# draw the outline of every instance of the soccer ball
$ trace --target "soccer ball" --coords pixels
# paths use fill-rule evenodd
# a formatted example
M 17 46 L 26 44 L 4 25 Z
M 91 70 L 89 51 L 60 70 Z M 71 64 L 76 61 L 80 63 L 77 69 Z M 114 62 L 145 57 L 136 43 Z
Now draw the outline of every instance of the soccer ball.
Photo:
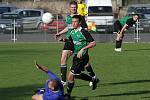
M 47 24 L 51 22 L 52 22 L 53 18 L 53 15 L 50 13 L 47 12 L 43 14 L 42 19 L 43 23 Z

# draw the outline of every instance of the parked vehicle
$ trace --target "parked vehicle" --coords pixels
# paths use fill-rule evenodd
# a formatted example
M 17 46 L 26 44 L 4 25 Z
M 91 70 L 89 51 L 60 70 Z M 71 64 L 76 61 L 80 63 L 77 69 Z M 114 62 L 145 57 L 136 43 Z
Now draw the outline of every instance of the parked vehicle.
M 127 8 L 127 10 L 126 15 L 139 14 L 140 17 L 139 22 L 139 28 L 140 32 L 150 32 L 150 4 L 136 4 L 132 5 L 129 5 Z
M 1 18 L 3 13 L 10 12 L 11 12 L 16 9 L 17 9 L 17 7 L 11 4 L 9 4 L 1 3 L 0 6 L 0 33 L 4 33 L 4 32 L 6 28 L 6 26 L 11 26 L 10 25 L 11 20 L 9 19 L 6 21 L 2 19 Z M 8 23 L 9 21 L 9 25 L 8 25 L 7 21 Z M 7 22 L 7 25 L 6 24 Z
M 146 19 L 150 19 L 150 4 L 136 4 L 132 5 L 129 5 L 127 8 L 127 14 L 136 13 L 140 13 L 144 15 Z
M 23 29 L 38 29 L 39 26 L 42 21 L 42 15 L 44 14 L 44 10 L 38 9 L 17 9 L 15 10 L 11 13 L 15 13 L 18 14 L 21 18 L 23 22 Z
M 2 14 L 6 12 L 11 12 L 16 9 L 17 9 L 17 7 L 11 4 L 0 4 L 0 17 L 1 19 L 1 14 Z
M 98 32 L 107 32 L 112 30 L 113 20 L 114 22 L 114 16 L 112 8 L 112 4 L 111 0 L 85 0 L 85 2 L 87 6 L 88 15 L 87 16 L 87 21 L 90 22 L 94 22 L 96 24 L 96 28 Z
M 21 19 L 22 22 L 21 23 L 16 20 L 16 22 L 17 24 L 21 24 L 23 25 L 19 25 L 20 26 L 22 27 L 22 31 L 24 30 L 39 29 L 39 27 L 42 21 L 42 16 L 44 12 L 44 10 L 36 9 L 17 9 L 11 12 L 4 13 L 2 14 L 3 18 L 2 21 L 0 21 L 1 22 L 5 20 L 5 23 L 8 23 L 4 26 L 8 27 L 11 26 L 8 24 L 13 23 L 7 20 L 11 18 L 7 18 L 4 16 L 12 15 L 16 15 L 19 17 L 16 19 Z M 9 28 L 9 30 L 13 29 L 14 28 Z M 7 28 L 4 30 L 8 30 Z M 4 25 L 4 23 L 2 24 Z M 16 25 L 17 27 L 18 25 Z
M 53 14 L 53 21 L 51 23 L 47 24 L 41 23 L 40 28 L 42 31 L 52 32 L 56 32 L 64 29 L 66 25 L 65 22 L 65 21 L 62 16 L 63 15 L 57 14 Z
M 19 33 L 22 32 L 23 28 L 22 20 L 19 15 L 18 17 L 18 14 L 12 14 L 14 13 L 10 14 L 11 13 L 7 14 L 2 14 L 0 21 L 0 27 L 1 33 L 7 33 L 12 32 L 15 28 L 17 33 L 18 31 Z

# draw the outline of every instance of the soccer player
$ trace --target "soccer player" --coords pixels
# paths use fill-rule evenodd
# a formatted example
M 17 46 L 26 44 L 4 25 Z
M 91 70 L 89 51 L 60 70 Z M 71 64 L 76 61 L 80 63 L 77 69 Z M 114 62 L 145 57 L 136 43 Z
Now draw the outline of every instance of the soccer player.
M 60 64 L 61 62 L 60 66 L 61 72 L 61 79 L 63 84 L 66 85 L 66 81 L 67 65 L 67 60 L 69 56 L 73 53 L 74 49 L 74 44 L 72 42 L 68 41 L 66 41 L 64 45 L 63 51 L 62 52 L 61 59 Z M 72 24 L 72 16 L 76 15 L 77 13 L 77 2 L 73 1 L 69 4 L 70 15 L 68 15 L 66 19 L 66 23 L 68 24 L 66 28 L 58 33 L 56 34 L 56 38 L 57 37 L 67 32 L 66 37 L 69 37 L 70 33 L 71 30 L 73 29 Z M 92 68 L 90 64 L 87 64 L 85 67 L 88 72 L 91 76 L 96 78 L 95 73 L 94 73 Z M 83 28 L 87 28 L 87 23 L 86 25 L 85 20 L 82 16 L 81 18 L 82 19 L 81 22 L 81 27 Z
M 67 93 L 64 95 L 68 98 L 70 98 L 72 90 L 73 90 L 74 84 L 75 83 L 74 78 L 81 79 L 87 81 L 91 81 L 93 83 L 92 90 L 95 90 L 97 86 L 97 83 L 100 81 L 96 78 L 93 78 L 90 76 L 81 72 L 84 71 L 84 66 L 86 66 L 88 64 L 89 60 L 88 49 L 93 47 L 97 44 L 96 43 L 92 37 L 89 32 L 81 27 L 81 16 L 79 15 L 74 15 L 72 18 L 72 24 L 74 29 L 70 32 L 70 36 L 67 38 L 71 41 L 73 41 L 74 45 L 74 50 L 73 63 L 68 75 L 68 80 Z
M 124 35 L 124 32 L 128 29 L 134 25 L 132 24 L 135 24 L 139 18 L 140 17 L 136 14 L 134 15 L 131 17 L 132 16 L 127 16 L 123 17 L 115 22 L 114 25 L 114 33 L 118 34 L 117 35 L 116 42 L 116 46 L 114 50 L 117 52 L 121 52 L 123 50 L 121 48 Z
M 60 80 L 54 73 L 49 70 L 47 69 L 49 68 L 40 65 L 35 62 L 36 67 L 41 70 L 45 72 L 46 72 L 50 79 L 51 80 L 47 80 L 45 86 L 45 92 L 43 93 L 38 93 L 32 96 L 32 100 L 64 100 L 64 91 L 63 86 Z

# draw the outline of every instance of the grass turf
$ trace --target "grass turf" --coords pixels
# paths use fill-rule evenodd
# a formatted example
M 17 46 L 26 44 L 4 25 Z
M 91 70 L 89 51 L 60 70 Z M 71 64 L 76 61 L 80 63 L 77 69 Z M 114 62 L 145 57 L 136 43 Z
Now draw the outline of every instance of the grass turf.
M 90 50 L 90 61 L 97 75 L 101 80 L 96 90 L 92 91 L 90 86 L 88 86 L 88 82 L 76 80 L 76 84 L 72 94 L 74 100 L 146 100 L 150 100 L 150 76 L 149 78 L 150 72 L 150 47 L 148 43 L 130 44 L 123 44 L 123 52 L 119 53 L 113 51 L 114 44 L 108 43 L 98 43 L 96 47 Z M 40 71 L 35 68 L 33 62 L 35 58 L 39 63 L 40 63 L 46 66 L 54 72 L 60 77 L 59 65 L 61 50 L 64 44 L 52 43 L 21 43 L 13 44 L 1 43 L 0 46 L 0 75 L 0 100 L 31 100 L 31 96 L 34 94 L 34 90 L 39 87 L 44 87 L 45 80 L 48 79 L 47 75 Z M 68 65 L 71 66 L 71 58 Z

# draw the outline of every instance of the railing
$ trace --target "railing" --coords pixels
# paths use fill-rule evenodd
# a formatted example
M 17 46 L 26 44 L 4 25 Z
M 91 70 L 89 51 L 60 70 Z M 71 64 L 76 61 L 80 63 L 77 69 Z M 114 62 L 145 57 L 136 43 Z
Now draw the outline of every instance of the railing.
M 17 28 L 17 23 L 16 21 L 15 36 L 15 42 L 55 42 L 57 41 L 53 38 L 54 34 L 55 34 L 62 30 L 66 27 L 65 20 L 66 19 L 58 19 L 58 17 L 57 17 L 54 22 L 48 25 L 42 24 L 40 24 L 42 25 L 36 28 L 38 29 L 34 29 L 18 30 L 21 28 Z M 149 20 L 140 20 L 138 23 L 138 25 L 136 25 L 128 30 L 125 34 L 124 42 L 150 42 L 150 25 Z M 103 26 L 98 29 L 103 29 L 102 27 L 106 28 L 109 31 L 104 30 L 103 32 L 94 31 L 90 31 L 92 35 L 97 42 L 114 42 L 115 40 L 115 34 L 112 33 L 113 24 L 109 30 L 108 26 Z M 5 31 L 4 28 L 2 31 L 2 25 L 0 24 L 0 42 L 13 42 L 14 36 L 14 31 L 13 29 L 9 31 L 10 30 Z M 12 26 L 13 28 L 12 20 L 10 23 Z M 2 20 L 0 20 L 0 22 L 1 24 Z M 103 20 L 102 18 L 101 20 Z

